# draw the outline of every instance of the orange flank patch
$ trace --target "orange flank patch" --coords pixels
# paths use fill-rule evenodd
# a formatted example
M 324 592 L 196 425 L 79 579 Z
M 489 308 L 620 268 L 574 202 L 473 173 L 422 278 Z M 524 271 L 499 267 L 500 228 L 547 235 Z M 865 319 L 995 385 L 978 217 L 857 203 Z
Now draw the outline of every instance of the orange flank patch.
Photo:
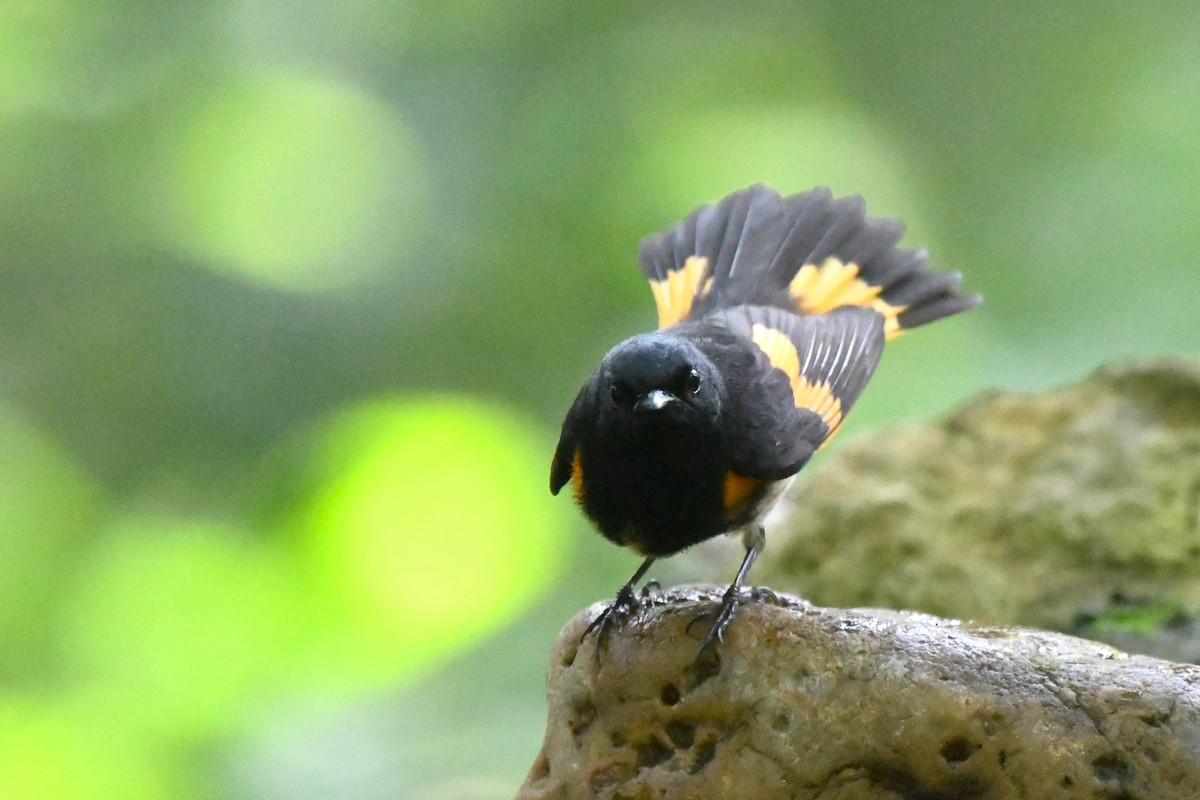
M 583 472 L 581 462 L 581 452 L 577 447 L 572 460 L 572 472 L 571 476 L 572 488 L 575 499 L 582 504 L 585 494 L 583 479 Z
M 763 479 L 742 476 L 730 471 L 725 476 L 723 501 L 727 519 L 735 519 L 744 514 L 751 496 L 763 485 Z
M 690 313 L 695 297 L 706 295 L 712 286 L 712 279 L 708 274 L 708 259 L 700 256 L 692 256 L 685 260 L 684 266 L 676 270 L 669 271 L 665 279 L 657 281 L 649 281 L 655 299 L 659 320 L 659 327 L 664 328 L 682 320 Z
M 903 332 L 898 321 L 898 315 L 905 310 L 907 306 L 893 306 L 879 297 L 883 287 L 871 285 L 858 277 L 859 267 L 856 263 L 845 263 L 831 256 L 820 265 L 806 264 L 798 272 L 789 285 L 789 291 L 799 310 L 808 314 L 825 313 L 841 306 L 848 305 L 873 308 L 885 317 L 885 336 L 890 340 Z
M 779 331 L 761 324 L 754 324 L 752 328 L 752 340 L 767 356 L 773 367 L 783 372 L 790 380 L 795 406 L 812 411 L 822 418 L 829 429 L 826 441 L 835 433 L 843 418 L 841 403 L 825 382 L 811 382 L 802 374 L 799 355 L 794 344 L 786 335 Z

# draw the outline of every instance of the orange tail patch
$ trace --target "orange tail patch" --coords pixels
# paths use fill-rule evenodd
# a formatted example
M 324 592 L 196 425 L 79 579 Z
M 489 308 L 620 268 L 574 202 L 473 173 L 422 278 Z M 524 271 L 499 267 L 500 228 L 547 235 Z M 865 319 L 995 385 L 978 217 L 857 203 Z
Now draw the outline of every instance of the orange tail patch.
M 669 271 L 663 280 L 650 280 L 651 289 L 655 299 L 659 320 L 659 328 L 665 328 L 685 318 L 690 313 L 695 297 L 705 295 L 712 289 L 712 278 L 708 273 L 708 259 L 700 256 L 692 256 L 687 258 L 683 267 Z
M 800 269 L 790 283 L 788 288 L 798 310 L 806 314 L 825 313 L 841 306 L 849 305 L 873 308 L 885 317 L 885 334 L 890 340 L 903 332 L 897 317 L 908 307 L 891 305 L 879 297 L 883 287 L 872 285 L 858 277 L 860 267 L 854 263 L 845 263 L 834 257 L 829 257 L 821 265 L 807 264 Z

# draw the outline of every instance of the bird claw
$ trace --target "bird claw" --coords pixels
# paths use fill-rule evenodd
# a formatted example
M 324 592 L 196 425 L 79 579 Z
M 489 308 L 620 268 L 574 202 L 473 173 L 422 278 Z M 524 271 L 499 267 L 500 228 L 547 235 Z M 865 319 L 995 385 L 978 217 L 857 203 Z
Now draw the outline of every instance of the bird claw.
M 600 659 L 602 651 L 606 649 L 609 635 L 614 625 L 624 621 L 630 614 L 639 607 L 639 601 L 631 585 L 625 585 L 618 593 L 616 597 L 596 618 L 591 621 L 580 637 L 580 647 L 592 631 L 598 631 L 595 656 L 598 663 Z
M 640 606 L 638 596 L 635 592 L 635 587 L 657 559 L 653 556 L 649 556 L 642 563 L 627 583 L 622 586 L 613 602 L 591 621 L 580 638 L 580 645 L 593 630 L 599 630 L 595 654 L 596 662 L 600 661 L 601 653 L 606 647 L 609 632 L 616 623 L 619 616 L 622 620 Z M 650 581 L 640 594 L 643 598 L 647 597 L 650 585 L 659 586 L 656 582 Z
M 778 595 L 772 589 L 765 587 L 752 587 L 749 591 L 749 599 L 759 602 L 767 603 L 773 605 L 783 605 L 784 603 Z
M 755 602 L 765 602 L 778 605 L 780 601 L 778 595 L 769 588 L 761 587 L 753 587 L 744 593 L 737 587 L 731 586 L 723 595 L 720 604 L 715 609 L 702 612 L 689 623 L 688 630 L 699 621 L 716 616 L 701 645 L 701 652 L 713 649 L 721 641 L 736 612 L 738 605 L 748 599 Z
M 714 621 L 700 648 L 702 652 L 716 647 L 716 643 L 722 642 L 724 633 L 733 617 L 740 599 L 740 592 L 733 587 L 726 591 L 716 612 Z

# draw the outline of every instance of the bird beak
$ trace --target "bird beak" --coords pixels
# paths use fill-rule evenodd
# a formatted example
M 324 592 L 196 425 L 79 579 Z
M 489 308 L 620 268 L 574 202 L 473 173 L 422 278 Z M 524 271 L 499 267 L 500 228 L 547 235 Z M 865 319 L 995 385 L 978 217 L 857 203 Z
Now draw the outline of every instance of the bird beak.
M 633 407 L 635 412 L 639 412 L 658 411 L 671 404 L 678 402 L 677 398 L 668 392 L 661 390 L 654 390 L 644 395 L 637 400 Z

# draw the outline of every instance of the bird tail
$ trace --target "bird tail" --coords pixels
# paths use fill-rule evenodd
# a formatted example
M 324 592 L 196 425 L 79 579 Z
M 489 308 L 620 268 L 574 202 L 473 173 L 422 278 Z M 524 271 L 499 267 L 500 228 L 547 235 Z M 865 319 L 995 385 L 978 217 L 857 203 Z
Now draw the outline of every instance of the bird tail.
M 926 268 L 927 252 L 895 247 L 904 230 L 900 220 L 866 218 L 864 201 L 859 195 L 836 199 L 824 186 L 785 198 L 766 186 L 756 185 L 696 210 L 674 227 L 642 241 L 638 257 L 655 296 L 661 328 L 717 310 L 746 304 L 775 306 L 800 314 L 821 314 L 843 306 L 871 307 L 883 315 L 888 339 L 918 326 L 967 310 L 980 302 L 980 296 L 961 292 L 958 272 L 936 272 Z

